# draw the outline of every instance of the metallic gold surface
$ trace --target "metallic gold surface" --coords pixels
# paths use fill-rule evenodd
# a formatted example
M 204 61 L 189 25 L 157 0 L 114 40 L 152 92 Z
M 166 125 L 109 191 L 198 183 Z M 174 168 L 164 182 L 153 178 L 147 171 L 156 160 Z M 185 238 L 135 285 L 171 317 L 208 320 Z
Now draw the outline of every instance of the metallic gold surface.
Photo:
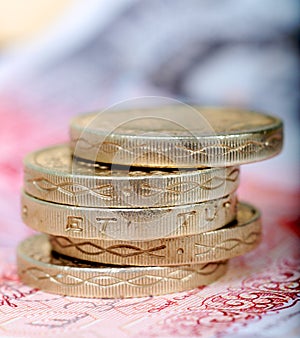
M 23 241 L 18 247 L 17 254 L 18 272 L 21 280 L 32 287 L 39 288 L 44 291 L 71 296 L 81 297 L 102 298 L 116 298 L 139 297 L 155 295 L 160 295 L 188 290 L 202 285 L 206 285 L 213 282 L 224 274 L 226 270 L 226 262 L 219 262 L 187 266 L 173 267 L 115 267 L 92 264 L 71 260 L 52 254 L 49 242 L 45 235 L 37 235 Z
M 246 204 L 239 204 L 237 219 L 237 223 L 218 230 L 207 232 L 200 234 L 186 236 L 168 237 L 150 240 L 88 240 L 50 236 L 51 243 L 54 250 L 60 253 L 68 256 L 86 260 L 110 264 L 130 265 L 141 266 L 162 266 L 188 264 L 203 263 L 224 260 L 243 254 L 253 249 L 260 243 L 261 237 L 261 225 L 260 214 L 258 210 L 251 206 Z
M 22 217 L 25 224 L 38 231 L 44 232 L 49 234 L 84 239 L 88 238 L 93 239 L 141 240 L 173 236 L 199 233 L 220 228 L 235 219 L 236 215 L 236 211 L 237 199 L 234 193 L 219 199 L 200 203 L 181 206 L 158 208 L 131 209 L 127 208 L 121 209 L 77 207 L 46 202 L 35 198 L 23 192 L 22 197 Z
M 236 165 L 263 160 L 276 155 L 281 151 L 283 138 L 283 126 L 281 120 L 271 116 L 251 111 L 245 111 L 234 108 L 222 108 L 192 107 L 171 105 L 158 108 L 141 109 L 118 111 L 107 111 L 75 117 L 71 122 L 70 130 L 71 138 L 71 147 L 76 157 L 83 158 L 91 161 L 144 167 L 165 167 L 174 168 L 222 166 Z M 195 114 L 189 114 L 192 108 Z
M 239 182 L 239 168 L 235 167 L 177 171 L 173 170 L 166 171 L 160 170 L 145 171 L 141 170 L 129 170 L 117 168 L 112 169 L 104 165 L 90 166 L 86 163 L 78 162 L 72 160 L 70 149 L 67 145 L 59 145 L 34 152 L 28 155 L 24 162 L 25 169 L 24 184 L 24 190 L 32 196 L 46 201 L 77 206 L 121 208 L 132 207 L 161 207 L 197 203 L 222 197 L 236 190 Z

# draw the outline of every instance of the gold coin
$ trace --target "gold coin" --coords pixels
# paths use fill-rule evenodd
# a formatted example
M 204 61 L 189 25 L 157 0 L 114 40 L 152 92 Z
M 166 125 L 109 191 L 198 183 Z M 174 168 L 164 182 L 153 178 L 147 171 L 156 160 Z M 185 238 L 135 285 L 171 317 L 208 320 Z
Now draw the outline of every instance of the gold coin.
M 22 196 L 22 217 L 24 222 L 30 227 L 38 231 L 44 232 L 49 234 L 84 239 L 88 238 L 92 239 L 143 240 L 170 236 L 192 234 L 199 233 L 219 228 L 234 220 L 236 216 L 236 211 L 237 199 L 234 193 L 216 200 L 207 201 L 202 203 L 160 208 L 121 208 L 117 209 L 105 208 L 94 208 L 70 206 L 47 202 L 40 200 L 23 193 Z
M 259 211 L 252 206 L 245 204 L 239 204 L 237 218 L 237 224 L 230 225 L 221 229 L 200 234 L 172 237 L 166 237 L 158 239 L 148 240 L 103 240 L 77 239 L 64 237 L 50 236 L 50 239 L 53 249 L 61 254 L 81 259 L 109 264 L 133 265 L 138 266 L 163 266 L 202 263 L 224 260 L 243 254 L 253 249 L 260 243 L 261 237 L 261 223 Z
M 51 247 L 46 235 L 37 235 L 23 241 L 19 246 L 17 252 L 17 258 L 18 272 L 21 280 L 30 286 L 38 288 L 47 292 L 79 297 L 106 298 L 117 298 L 140 297 L 155 295 L 160 295 L 192 289 L 202 285 L 206 285 L 213 282 L 220 277 L 226 272 L 226 262 L 219 262 L 187 266 L 171 267 L 130 267 L 110 266 L 77 261 L 68 259 L 51 253 Z
M 199 170 L 183 170 L 179 171 L 171 170 L 166 171 L 160 170 L 127 170 L 123 168 L 111 168 L 106 165 L 89 166 L 89 164 L 73 160 L 71 156 L 71 151 L 67 145 L 59 145 L 37 151 L 30 154 L 25 158 L 24 188 L 27 193 L 37 198 L 51 202 L 78 206 L 119 208 L 134 207 L 161 207 L 197 203 L 222 197 L 231 193 L 237 189 L 239 181 L 239 167 L 217 168 L 210 168 Z
M 283 125 L 280 119 L 260 113 L 232 108 L 213 108 L 182 105 L 170 105 L 155 108 L 107 111 L 75 117 L 71 122 L 70 130 L 71 138 L 71 146 L 75 156 L 95 162 L 102 162 L 132 166 L 181 168 L 223 166 L 237 165 L 264 160 L 281 152 L 283 136 Z

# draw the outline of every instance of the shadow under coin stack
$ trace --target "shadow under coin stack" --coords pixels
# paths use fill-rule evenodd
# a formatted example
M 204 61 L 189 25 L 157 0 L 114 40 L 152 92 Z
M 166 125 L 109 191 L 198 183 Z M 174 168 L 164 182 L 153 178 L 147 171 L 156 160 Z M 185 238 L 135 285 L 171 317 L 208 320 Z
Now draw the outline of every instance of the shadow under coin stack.
M 212 129 L 209 133 L 193 123 L 188 132 L 176 128 L 174 123 L 163 125 L 162 119 L 156 119 L 156 123 L 147 123 L 140 117 L 153 116 L 178 122 L 185 113 L 183 106 L 166 107 L 83 115 L 71 120 L 71 145 L 58 145 L 29 154 L 25 160 L 24 190 L 22 194 L 22 218 L 28 226 L 43 233 L 27 239 L 20 244 L 17 252 L 19 277 L 27 284 L 47 291 L 71 296 L 108 298 L 139 297 L 183 291 L 213 282 L 225 273 L 228 259 L 248 252 L 256 247 L 261 239 L 261 224 L 259 210 L 248 204 L 237 202 L 236 191 L 239 181 L 239 165 L 269 158 L 280 152 L 282 145 L 282 122 L 274 117 L 249 111 L 225 108 L 207 108 L 193 107 Z M 135 121 L 130 126 L 126 126 L 126 121 Z M 121 126 L 116 128 L 116 121 Z

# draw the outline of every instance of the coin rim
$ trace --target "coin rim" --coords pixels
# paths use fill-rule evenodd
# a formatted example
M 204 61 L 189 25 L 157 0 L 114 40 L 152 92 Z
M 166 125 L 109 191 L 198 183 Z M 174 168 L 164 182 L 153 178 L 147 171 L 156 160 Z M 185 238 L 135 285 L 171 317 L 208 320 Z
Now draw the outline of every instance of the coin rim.
M 87 262 L 84 262 L 85 266 L 83 267 L 70 266 L 44 262 L 36 258 L 31 257 L 24 249 L 24 245 L 31 241 L 31 248 L 39 243 L 38 239 L 44 240 L 44 249 L 42 245 L 41 250 L 45 250 L 44 256 L 50 257 L 49 242 L 45 235 L 39 234 L 28 238 L 22 241 L 17 248 L 17 268 L 20 279 L 25 283 L 33 287 L 37 287 L 47 292 L 79 297 L 94 298 L 123 298 L 144 297 L 179 292 L 183 292 L 197 287 L 200 285 L 207 285 L 213 283 L 226 273 L 228 262 L 224 261 L 202 264 L 165 267 L 138 267 L 129 266 L 103 267 L 92 264 L 89 268 Z M 65 284 L 61 285 L 51 280 L 51 276 L 57 277 L 62 274 L 83 280 L 87 280 L 101 277 L 101 275 L 111 275 L 112 279 L 121 278 L 125 275 L 126 279 L 123 284 L 110 284 L 106 286 L 89 285 L 84 283 L 74 284 Z M 133 278 L 141 278 L 152 271 L 160 280 L 158 284 L 150 285 L 134 285 L 126 284 L 131 274 Z M 183 271 L 190 272 L 194 274 L 188 279 L 177 281 L 165 279 L 163 275 L 167 276 L 178 271 Z M 26 272 L 34 268 L 43 273 L 47 279 L 32 276 Z M 204 271 L 202 274 L 199 270 L 209 268 L 210 265 L 216 265 L 216 269 L 209 273 Z M 144 275 L 142 276 L 134 276 L 139 273 Z
M 67 219 L 69 217 L 78 217 L 85 216 L 85 223 L 90 226 L 81 232 L 88 235 L 83 235 L 79 231 L 74 238 L 82 239 L 87 238 L 100 239 L 104 239 L 103 236 L 99 236 L 100 231 L 92 225 L 93 223 L 90 218 L 91 214 L 104 213 L 111 213 L 113 217 L 117 217 L 123 213 L 130 215 L 132 213 L 137 216 L 141 215 L 145 212 L 153 211 L 154 212 L 167 212 L 171 211 L 169 218 L 174 220 L 180 212 L 194 208 L 199 208 L 198 217 L 200 221 L 202 217 L 200 213 L 205 210 L 206 205 L 215 203 L 219 204 L 223 199 L 226 204 L 226 200 L 232 201 L 234 205 L 230 205 L 229 214 L 227 216 L 226 206 L 218 207 L 217 212 L 222 211 L 223 215 L 217 223 L 216 218 L 207 221 L 203 224 L 198 225 L 199 228 L 203 228 L 203 231 L 198 231 L 198 233 L 202 233 L 224 227 L 223 219 L 232 222 L 236 216 L 238 201 L 237 194 L 234 192 L 226 196 L 212 200 L 200 203 L 162 207 L 144 208 L 112 208 L 80 207 L 50 202 L 38 199 L 22 191 L 21 196 L 22 218 L 24 223 L 32 229 L 50 234 L 54 232 L 49 230 L 49 224 L 54 214 L 58 217 L 58 221 L 52 221 L 51 226 L 55 231 L 55 236 L 69 237 L 65 230 L 66 224 L 61 223 L 62 219 Z M 40 208 L 49 210 L 49 214 L 46 219 L 45 211 L 38 217 L 41 212 Z M 32 210 L 29 215 L 28 205 L 34 204 L 33 212 Z M 157 220 L 157 227 L 164 225 Z M 183 224 L 175 229 L 174 232 L 183 226 Z M 176 212 L 176 216 L 172 216 L 172 212 Z M 37 223 L 31 221 L 34 217 Z M 218 212 L 216 217 L 220 217 Z M 181 236 L 190 236 L 188 234 Z M 92 234 L 96 234 L 97 232 L 98 236 Z M 141 223 L 146 223 L 146 221 Z
M 70 242 L 77 244 L 83 243 L 85 245 L 94 244 L 103 250 L 103 255 L 84 253 L 80 252 L 75 245 L 64 248 L 59 246 L 59 244 L 55 245 L 56 238 L 64 238 L 64 236 L 49 236 L 52 240 L 53 250 L 65 255 L 76 258 L 98 262 L 101 261 L 106 264 L 119 264 L 145 266 L 152 265 L 157 265 L 166 266 L 202 263 L 224 260 L 241 255 L 254 249 L 260 242 L 262 234 L 261 221 L 261 215 L 259 210 L 253 206 L 247 203 L 239 203 L 240 212 L 251 212 L 251 217 L 249 214 L 249 219 L 240 221 L 235 225 L 229 225 L 220 229 L 192 235 L 174 236 L 149 240 L 118 240 L 108 239 L 94 240 L 73 238 L 71 237 L 65 238 Z M 190 241 L 196 245 L 198 241 L 202 243 L 206 242 L 211 245 L 218 245 L 221 239 L 221 243 L 232 240 L 232 238 L 227 238 L 233 231 L 241 234 L 244 230 L 244 228 L 251 225 L 259 228 L 257 237 L 251 245 L 236 253 L 237 250 L 235 246 L 227 252 L 227 250 L 222 254 L 217 254 L 209 252 L 206 257 L 206 253 L 196 254 L 196 249 L 192 248 L 192 252 L 185 253 L 185 255 L 178 255 L 178 251 L 181 246 L 185 250 Z M 128 256 L 109 252 L 102 248 L 104 247 L 117 249 L 122 246 L 136 248 L 139 254 L 135 256 Z M 140 256 L 140 251 L 143 253 L 148 247 L 154 252 L 153 248 L 160 250 L 165 249 L 167 255 L 160 257 L 147 257 Z M 144 248 L 138 246 L 144 244 Z M 217 243 L 212 244 L 213 240 Z
M 64 150 L 71 154 L 71 150 L 67 144 L 62 144 L 45 148 L 32 152 L 25 157 L 24 162 L 25 175 L 24 176 L 24 190 L 31 196 L 47 201 L 61 204 L 87 207 L 89 206 L 105 208 L 136 208 L 169 207 L 195 203 L 199 203 L 223 197 L 233 192 L 238 188 L 240 177 L 240 170 L 239 166 L 231 166 L 219 168 L 211 168 L 180 170 L 177 172 L 167 172 L 162 170 L 162 174 L 157 173 L 151 174 L 144 172 L 140 175 L 126 175 L 126 169 L 124 175 L 91 175 L 72 172 L 72 169 L 67 166 L 63 169 L 57 168 L 48 168 L 36 163 L 36 157 L 42 154 L 46 156 L 48 152 Z M 66 183 L 71 186 L 79 184 L 89 190 L 100 184 L 106 185 L 109 182 L 112 186 L 137 184 L 137 186 L 146 182 L 150 184 L 150 188 L 153 188 L 167 185 L 162 189 L 167 189 L 167 186 L 173 182 L 175 184 L 198 184 L 197 190 L 197 194 L 193 191 L 181 192 L 180 190 L 176 198 L 173 196 L 167 198 L 162 195 L 167 192 L 167 190 L 159 195 L 159 203 L 155 201 L 155 197 L 141 196 L 141 202 L 131 201 L 137 199 L 140 195 L 126 197 L 116 194 L 109 200 L 105 200 L 95 196 L 91 193 L 87 192 L 78 196 L 75 194 L 71 196 L 66 193 L 60 192 L 59 188 L 52 191 L 42 191 L 31 181 L 36 179 L 50 181 L 55 186 L 61 183 Z M 219 178 L 224 180 L 220 186 L 206 189 L 202 187 L 209 179 Z M 235 172 L 236 178 L 230 182 L 230 175 Z M 63 172 L 66 168 L 70 172 Z M 70 157 L 70 165 L 72 165 L 72 161 Z M 140 168 L 139 173 L 144 168 Z M 157 169 L 152 172 L 160 171 Z

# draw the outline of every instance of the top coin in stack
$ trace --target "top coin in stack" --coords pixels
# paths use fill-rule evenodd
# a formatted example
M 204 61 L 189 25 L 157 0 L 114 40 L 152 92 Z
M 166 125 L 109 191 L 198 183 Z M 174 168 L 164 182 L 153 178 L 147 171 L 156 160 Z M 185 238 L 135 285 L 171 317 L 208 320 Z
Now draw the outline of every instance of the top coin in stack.
M 147 170 L 143 168 L 139 170 L 128 170 L 123 167 L 113 167 L 96 163 L 89 163 L 73 159 L 69 145 L 59 145 L 33 152 L 26 157 L 24 163 L 24 189 L 26 193 L 38 199 L 59 204 L 88 207 L 125 208 L 166 207 L 192 204 L 219 199 L 232 193 L 237 189 L 239 181 L 239 167 L 235 166 L 223 168 L 215 168 L 180 170 Z
M 230 108 L 215 108 L 181 105 L 165 105 L 165 106 L 140 109 L 120 110 L 111 110 L 75 117 L 70 124 L 71 145 L 74 156 L 94 162 L 108 163 L 118 165 L 145 167 L 179 168 L 220 167 L 244 164 L 263 160 L 276 155 L 281 151 L 283 138 L 283 125 L 281 120 L 272 116 L 256 112 Z

